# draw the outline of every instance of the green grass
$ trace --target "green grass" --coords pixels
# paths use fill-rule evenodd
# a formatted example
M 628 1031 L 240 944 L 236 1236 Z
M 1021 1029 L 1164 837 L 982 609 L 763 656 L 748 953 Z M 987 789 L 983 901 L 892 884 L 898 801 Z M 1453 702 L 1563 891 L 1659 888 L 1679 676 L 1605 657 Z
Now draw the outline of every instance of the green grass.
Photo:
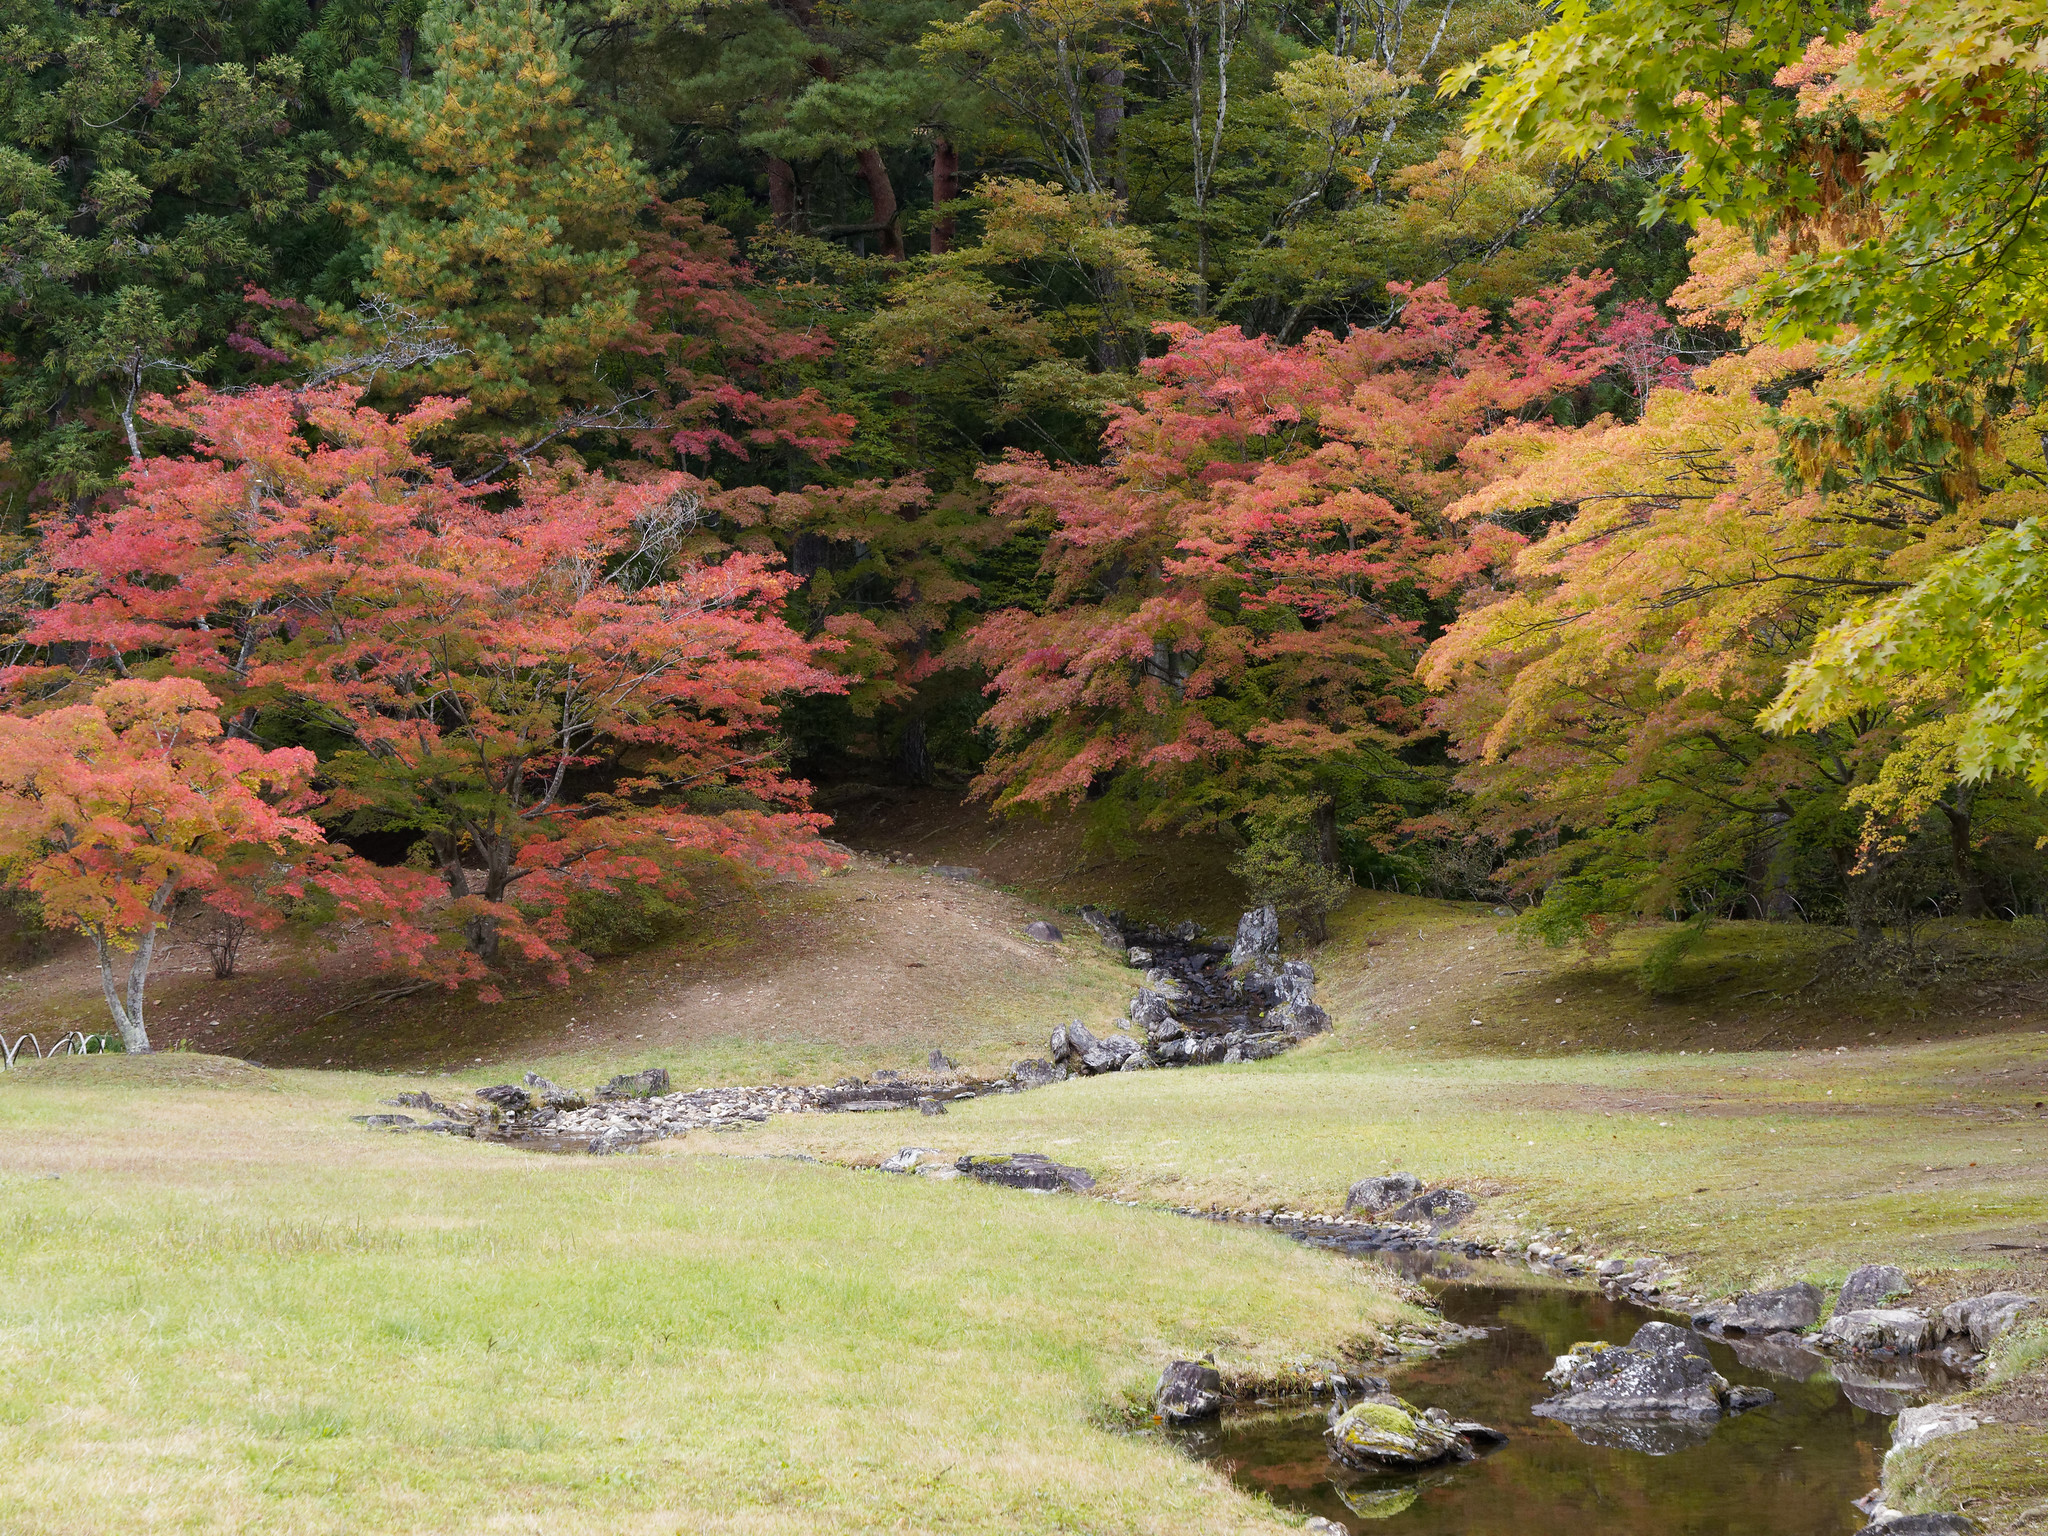
M 1339 1210 L 1352 1180 L 1399 1169 L 1487 1196 L 1470 1230 L 1489 1237 L 1568 1228 L 1591 1249 L 1680 1255 L 1703 1282 L 1729 1285 L 1800 1276 L 1835 1280 L 1857 1263 L 1886 1260 L 1927 1268 L 1997 1264 L 1989 1241 L 2048 1220 L 2042 1142 L 2028 1087 L 2024 1125 L 2003 1071 L 2038 1075 L 2043 1039 L 2032 1035 L 1851 1055 L 1621 1056 L 1514 1061 L 1472 1057 L 1418 1061 L 1322 1041 L 1266 1064 L 1110 1076 L 968 1105 L 942 1120 L 913 1123 L 878 1116 L 780 1120 L 738 1139 L 846 1159 L 879 1157 L 906 1140 L 958 1151 L 1040 1150 L 1089 1167 L 1128 1197 L 1185 1205 Z
M 1147 1531 L 1276 1529 L 1269 1511 L 1151 1441 L 1115 1432 L 1166 1358 L 1213 1347 L 1235 1372 L 1257 1376 L 1397 1320 L 1393 1291 L 1362 1269 L 1259 1233 L 1065 1197 L 1034 1197 L 849 1170 L 911 1143 L 958 1152 L 1040 1151 L 1094 1169 L 1109 1192 L 1150 1204 L 1338 1210 L 1353 1179 L 1402 1168 L 1480 1196 L 1473 1236 L 1561 1239 L 1591 1252 L 1677 1256 L 1698 1291 L 1841 1275 L 1863 1261 L 1905 1264 L 1920 1303 L 1993 1288 L 2048 1288 L 2037 1236 L 2048 1221 L 2048 1042 L 2000 931 L 1955 924 L 1948 941 L 1980 958 L 1944 984 L 1904 992 L 1830 965 L 1841 936 L 1787 925 L 1716 925 L 1651 998 L 1634 973 L 1656 930 L 1622 933 L 1604 955 L 1528 947 L 1488 908 L 1362 894 L 1315 957 L 1336 1032 L 1266 1064 L 1117 1076 L 959 1105 L 948 1115 L 799 1116 L 596 1161 L 368 1133 L 346 1124 L 406 1080 L 358 1072 L 260 1072 L 203 1056 L 62 1063 L 0 1079 L 0 1530 Z M 572 1084 L 659 1062 L 684 1086 L 915 1068 L 933 1044 L 984 1072 L 1044 1051 L 1044 1031 L 1070 1012 L 1106 1026 L 1137 980 L 1079 934 L 1057 951 L 1018 947 L 1026 904 L 910 871 L 875 871 L 786 892 L 695 955 L 672 945 L 608 964 L 576 989 L 489 1013 L 440 997 L 270 1043 L 420 1071 L 450 1097 L 533 1067 Z M 2022 1424 L 1945 1444 L 1900 1472 L 1920 1508 L 1968 1498 L 2023 1523 L 2041 1432 Z M 2042 1361 L 2021 1351 L 2001 1392 L 2035 1393 Z
M 771 1160 L 702 1156 L 581 1159 L 362 1130 L 345 1121 L 389 1084 L 357 1075 L 260 1072 L 204 1056 L 59 1063 L 0 1080 L 0 1529 L 12 1532 L 392 1532 L 1277 1531 L 1266 1509 L 1155 1440 L 1115 1430 L 1169 1357 L 1215 1348 L 1235 1371 L 1256 1375 L 1412 1318 L 1382 1275 L 1275 1239 L 1092 1202 Z

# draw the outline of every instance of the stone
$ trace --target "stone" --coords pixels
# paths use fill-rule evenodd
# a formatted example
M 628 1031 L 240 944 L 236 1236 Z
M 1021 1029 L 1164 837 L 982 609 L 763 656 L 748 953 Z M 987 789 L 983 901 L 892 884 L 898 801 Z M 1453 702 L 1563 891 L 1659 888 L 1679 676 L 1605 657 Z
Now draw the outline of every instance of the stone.
M 1419 1195 L 1388 1213 L 1388 1220 L 1406 1223 L 1428 1223 L 1435 1229 L 1454 1226 L 1476 1210 L 1477 1204 L 1473 1197 L 1459 1190 L 1442 1188 Z
M 530 1071 L 524 1074 L 524 1082 L 537 1098 L 543 1107 L 563 1111 L 571 1111 L 586 1108 L 589 1101 L 584 1095 L 556 1084 L 539 1074 Z
M 596 1091 L 596 1098 L 602 1100 L 645 1099 L 668 1094 L 670 1087 L 669 1075 L 666 1069 L 657 1067 L 615 1077 Z
M 1956 1405 L 1938 1403 L 1920 1407 L 1909 1407 L 1900 1411 L 1892 1429 L 1893 1450 L 1913 1449 L 1937 1439 L 1976 1429 L 1984 1422 L 1982 1418 Z
M 879 1171 L 895 1174 L 909 1174 L 915 1172 L 924 1158 L 943 1158 L 943 1153 L 936 1149 L 906 1146 L 879 1164 Z
M 1873 1521 L 1858 1532 L 1856 1536 L 1972 1536 L 1981 1529 L 1975 1522 L 1958 1515 L 1934 1514 L 1904 1515 L 1888 1512 L 1883 1518 Z
M 1184 1004 L 1192 1000 L 1190 990 L 1182 979 L 1170 971 L 1156 966 L 1144 972 L 1144 988 L 1154 993 L 1168 1003 Z
M 1121 1034 L 1111 1034 L 1094 1043 L 1093 1048 L 1083 1053 L 1081 1062 L 1090 1072 L 1099 1073 L 1119 1070 L 1127 1059 L 1139 1051 L 1137 1043 L 1129 1037 Z
M 1276 1005 L 1313 1005 L 1314 984 L 1312 976 L 1304 975 L 1294 967 L 1307 968 L 1300 962 L 1288 962 L 1271 980 L 1269 991 Z
M 1009 1188 L 1042 1191 L 1071 1190 L 1084 1193 L 1094 1188 L 1095 1180 L 1086 1170 L 1054 1162 L 1039 1153 L 964 1155 L 955 1165 L 959 1172 L 982 1182 Z
M 350 1120 L 370 1128 L 391 1128 L 416 1126 L 417 1122 L 411 1116 L 402 1114 L 367 1114 L 350 1116 Z
M 1841 1313 L 1879 1307 L 1886 1301 L 1909 1292 L 1911 1288 L 1904 1271 L 1892 1265 L 1864 1265 L 1852 1271 L 1841 1287 L 1834 1310 Z
M 1752 1334 L 1805 1330 L 1818 1322 L 1823 1299 L 1820 1289 L 1806 1281 L 1774 1290 L 1740 1294 L 1731 1301 L 1696 1313 L 1692 1318 L 1693 1327 L 1713 1333 Z
M 515 1085 L 505 1084 L 477 1090 L 475 1096 L 508 1113 L 523 1113 L 534 1109 L 533 1100 L 525 1090 Z
M 1482 1424 L 1453 1420 L 1439 1408 L 1419 1411 L 1403 1400 L 1388 1393 L 1358 1404 L 1340 1415 L 1324 1433 L 1331 1457 L 1352 1468 L 1371 1471 L 1432 1465 L 1448 1460 L 1472 1460 L 1481 1447 L 1489 1448 L 1505 1442 L 1506 1436 Z
M 1425 1186 L 1420 1177 L 1407 1173 L 1395 1173 L 1389 1175 L 1368 1177 L 1351 1184 L 1344 1208 L 1347 1213 L 1355 1210 L 1375 1215 L 1407 1201 L 1422 1193 Z
M 1109 948 L 1120 953 L 1126 950 L 1128 946 L 1122 925 L 1121 914 L 1104 911 L 1091 905 L 1082 905 L 1077 914 L 1083 923 Z
M 1011 1074 L 1020 1088 L 1033 1089 L 1065 1081 L 1068 1075 L 1066 1068 L 1051 1062 L 1035 1059 L 1027 1059 L 1015 1063 Z
M 1038 942 L 1049 944 L 1061 944 L 1064 937 L 1060 929 L 1052 923 L 1040 920 L 1032 922 L 1025 927 L 1024 932 L 1026 936 Z
M 1049 1039 L 1049 1056 L 1054 1063 L 1064 1062 L 1073 1054 L 1067 1024 L 1054 1027 Z
M 1310 1516 L 1302 1528 L 1307 1536 L 1350 1536 L 1347 1528 L 1335 1521 L 1319 1516 Z
M 1967 1337 L 1977 1350 L 1985 1350 L 2024 1313 L 2039 1306 L 2038 1297 L 2012 1292 L 1995 1292 L 1951 1304 L 1943 1309 L 1936 1331 L 1939 1338 Z
M 1065 1025 L 1065 1037 L 1069 1057 L 1085 1060 L 1088 1054 L 1098 1048 L 1100 1042 L 1077 1018 Z M 1060 1059 L 1056 1054 L 1054 1060 Z
M 918 1097 L 916 1104 L 920 1113 L 925 1116 L 934 1116 L 945 1115 L 948 1111 L 944 1101 L 934 1096 L 927 1095 Z
M 928 1054 L 928 1071 L 937 1074 L 951 1073 L 957 1070 L 957 1064 L 940 1051 L 935 1049 Z
M 1298 959 L 1284 962 L 1280 968 L 1282 975 L 1302 981 L 1312 986 L 1317 979 L 1312 963 Z
M 1126 1057 L 1118 1070 L 1127 1072 L 1152 1069 L 1158 1064 L 1143 1051 L 1139 1050 Z
M 1312 1003 L 1284 1003 L 1265 1014 L 1264 1022 L 1270 1027 L 1276 1027 L 1284 1031 L 1290 1039 L 1304 1039 L 1325 1031 L 1331 1026 L 1329 1016 L 1323 1009 Z
M 1264 906 L 1242 914 L 1228 958 L 1228 965 L 1238 966 L 1262 959 L 1276 959 L 1279 951 L 1279 925 L 1277 913 L 1272 906 Z
M 1851 1353 L 1883 1353 L 1902 1355 L 1917 1353 L 1928 1343 L 1930 1330 L 1926 1313 L 1905 1309 L 1868 1308 L 1834 1315 L 1820 1332 L 1821 1346 Z
M 879 1069 L 874 1074 L 874 1082 L 879 1083 L 896 1083 L 901 1081 L 901 1073 L 891 1069 Z
M 1226 1402 L 1220 1373 L 1211 1365 L 1201 1361 L 1171 1361 L 1160 1377 L 1155 1402 L 1158 1412 L 1169 1424 L 1184 1424 L 1215 1415 Z
M 1703 1421 L 1718 1418 L 1729 1384 L 1718 1374 L 1694 1335 L 1669 1323 L 1645 1323 L 1625 1347 L 1601 1343 L 1580 1344 L 1558 1359 L 1546 1379 L 1563 1390 L 1558 1395 L 1533 1406 L 1532 1413 L 1570 1423 L 1616 1418 Z
M 1155 1035 L 1163 1026 L 1170 1025 L 1177 1034 L 1179 1027 L 1173 1020 L 1169 1000 L 1163 995 L 1148 988 L 1141 988 L 1134 997 L 1129 1008 L 1129 1016 L 1134 1027 Z
M 1772 1390 L 1757 1386 L 1739 1385 L 1730 1388 L 1723 1396 L 1723 1407 L 1729 1414 L 1738 1414 L 1776 1402 L 1776 1394 Z

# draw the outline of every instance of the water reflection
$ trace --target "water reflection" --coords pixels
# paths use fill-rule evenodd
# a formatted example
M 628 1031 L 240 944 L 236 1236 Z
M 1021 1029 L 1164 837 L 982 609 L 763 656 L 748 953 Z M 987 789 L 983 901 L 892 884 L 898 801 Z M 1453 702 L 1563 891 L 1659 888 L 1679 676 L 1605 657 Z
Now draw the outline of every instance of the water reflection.
M 1863 1406 L 1828 1373 L 1827 1363 L 1801 1349 L 1767 1361 L 1751 1347 L 1710 1340 L 1705 1346 L 1731 1383 L 1767 1385 L 1778 1394 L 1775 1404 L 1707 1426 L 1569 1426 L 1532 1417 L 1528 1409 L 1552 1391 L 1541 1379 L 1555 1357 L 1580 1339 L 1626 1342 L 1651 1314 L 1589 1291 L 1547 1285 L 1453 1255 L 1400 1254 L 1404 1269 L 1432 1285 L 1447 1320 L 1490 1331 L 1439 1359 L 1399 1369 L 1391 1385 L 1411 1401 L 1499 1427 L 1511 1435 L 1508 1445 L 1479 1461 L 1403 1476 L 1351 1474 L 1329 1459 L 1322 1443 L 1325 1409 L 1240 1414 L 1185 1437 L 1190 1449 L 1226 1468 L 1235 1480 L 1293 1508 L 1335 1520 L 1353 1532 L 1384 1531 L 1416 1536 L 1633 1536 L 1835 1536 L 1861 1529 L 1851 1502 L 1874 1486 L 1889 1437 L 1888 1410 Z M 1896 1381 L 1871 1391 L 1906 1390 Z

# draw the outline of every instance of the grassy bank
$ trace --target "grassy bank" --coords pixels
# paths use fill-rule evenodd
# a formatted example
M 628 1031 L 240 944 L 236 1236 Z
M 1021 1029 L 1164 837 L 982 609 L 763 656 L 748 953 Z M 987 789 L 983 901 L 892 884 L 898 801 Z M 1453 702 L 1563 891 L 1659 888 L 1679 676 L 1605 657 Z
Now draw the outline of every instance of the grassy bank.
M 1340 1346 L 1404 1315 L 1389 1283 L 1369 1270 L 1267 1238 L 1076 1199 L 722 1156 L 588 1160 L 365 1132 L 344 1119 L 389 1083 L 351 1075 L 259 1072 L 207 1057 L 71 1062 L 0 1078 L 0 1527 L 12 1532 L 385 1532 L 1254 1531 L 1280 1528 L 1259 1505 L 1158 1443 L 1101 1428 L 1174 1354 L 1216 1348 L 1248 1370 Z

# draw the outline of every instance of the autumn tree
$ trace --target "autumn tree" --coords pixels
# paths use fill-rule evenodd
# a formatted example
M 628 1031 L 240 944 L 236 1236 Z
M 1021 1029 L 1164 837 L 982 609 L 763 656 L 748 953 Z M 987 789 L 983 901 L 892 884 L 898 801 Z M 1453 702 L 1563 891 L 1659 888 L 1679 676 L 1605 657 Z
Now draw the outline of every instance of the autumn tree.
M 301 394 L 273 387 L 228 397 L 196 390 L 154 409 L 156 420 L 191 437 L 190 452 L 144 461 L 119 506 L 48 532 L 41 560 L 69 597 L 32 618 L 25 640 L 49 648 L 47 665 L 16 669 L 16 685 L 44 698 L 77 673 L 148 665 L 208 681 L 243 733 L 292 733 L 322 746 L 323 820 L 348 830 L 408 833 L 446 886 L 446 918 L 468 954 L 488 966 L 506 950 L 556 976 L 582 958 L 568 941 L 563 907 L 575 889 L 614 890 L 622 880 L 677 894 L 684 888 L 677 853 L 699 850 L 759 870 L 795 870 L 821 855 L 803 784 L 785 774 L 772 733 L 781 696 L 841 687 L 775 612 L 791 581 L 757 554 L 704 562 L 686 552 L 720 493 L 676 472 L 620 483 L 572 469 L 530 473 L 496 501 L 423 458 L 416 439 L 460 413 L 461 402 L 431 399 L 396 419 L 361 404 L 358 390 L 336 387 Z M 476 964 L 446 962 L 447 975 L 483 974 Z
M 107 1006 L 128 1052 L 147 1052 L 146 990 L 159 933 L 180 894 L 210 894 L 222 886 L 224 863 L 254 850 L 284 860 L 293 847 L 321 843 L 321 830 L 303 816 L 314 756 L 303 748 L 268 749 L 223 733 L 214 696 L 199 681 L 125 679 L 97 688 L 87 701 L 32 715 L 0 714 L 0 878 L 31 895 L 44 921 L 92 939 Z M 126 978 L 119 975 L 118 955 L 129 953 Z
M 964 649 L 993 673 L 988 721 L 1000 744 L 979 787 L 1007 808 L 1103 796 L 1141 807 L 1155 824 L 1215 825 L 1302 804 L 1324 864 L 1336 862 L 1336 809 L 1396 798 L 1387 782 L 1410 776 L 1400 755 L 1425 729 L 1412 662 L 1434 610 L 1519 542 L 1505 529 L 1447 538 L 1441 509 L 1497 473 L 1494 441 L 1540 439 L 1552 404 L 1598 378 L 1610 356 L 1593 334 L 1600 279 L 1581 279 L 1516 306 L 1506 326 L 1449 303 L 1440 288 L 1410 294 L 1397 327 L 1282 346 L 1228 329 L 1166 328 L 1169 351 L 1145 365 L 1146 394 L 1111 413 L 1108 462 L 1099 468 L 1057 465 L 1020 453 L 988 472 L 1010 514 L 1050 523 L 1051 600 L 1043 614 L 1014 609 L 991 616 Z
M 1575 10 L 1467 73 L 1482 92 L 1471 122 L 1474 147 L 1613 161 L 1644 135 L 1663 135 L 1681 153 L 1650 211 L 1671 210 L 1753 236 L 1753 254 L 1734 286 L 1756 338 L 1782 345 L 1825 343 L 1844 385 L 1824 409 L 1788 413 L 1776 424 L 1783 470 L 1818 496 L 1852 509 L 1872 486 L 1946 516 L 1946 557 L 1830 616 L 1837 628 L 1791 662 L 1790 687 L 1765 719 L 1777 731 L 1839 730 L 1878 711 L 1912 728 L 1859 801 L 1890 816 L 1946 808 L 1965 863 L 1973 785 L 1999 773 L 2034 774 L 2014 687 L 2027 673 L 2000 660 L 2006 641 L 2025 647 L 2035 469 L 2006 445 L 2030 426 L 2044 368 L 2037 339 L 2048 309 L 2041 257 L 2040 57 L 2048 16 L 2040 6 L 1906 0 L 1868 12 L 1830 5 L 1703 7 L 1681 0 L 1630 0 L 1597 12 Z M 1653 32 L 1665 45 L 1643 50 L 1636 40 Z

